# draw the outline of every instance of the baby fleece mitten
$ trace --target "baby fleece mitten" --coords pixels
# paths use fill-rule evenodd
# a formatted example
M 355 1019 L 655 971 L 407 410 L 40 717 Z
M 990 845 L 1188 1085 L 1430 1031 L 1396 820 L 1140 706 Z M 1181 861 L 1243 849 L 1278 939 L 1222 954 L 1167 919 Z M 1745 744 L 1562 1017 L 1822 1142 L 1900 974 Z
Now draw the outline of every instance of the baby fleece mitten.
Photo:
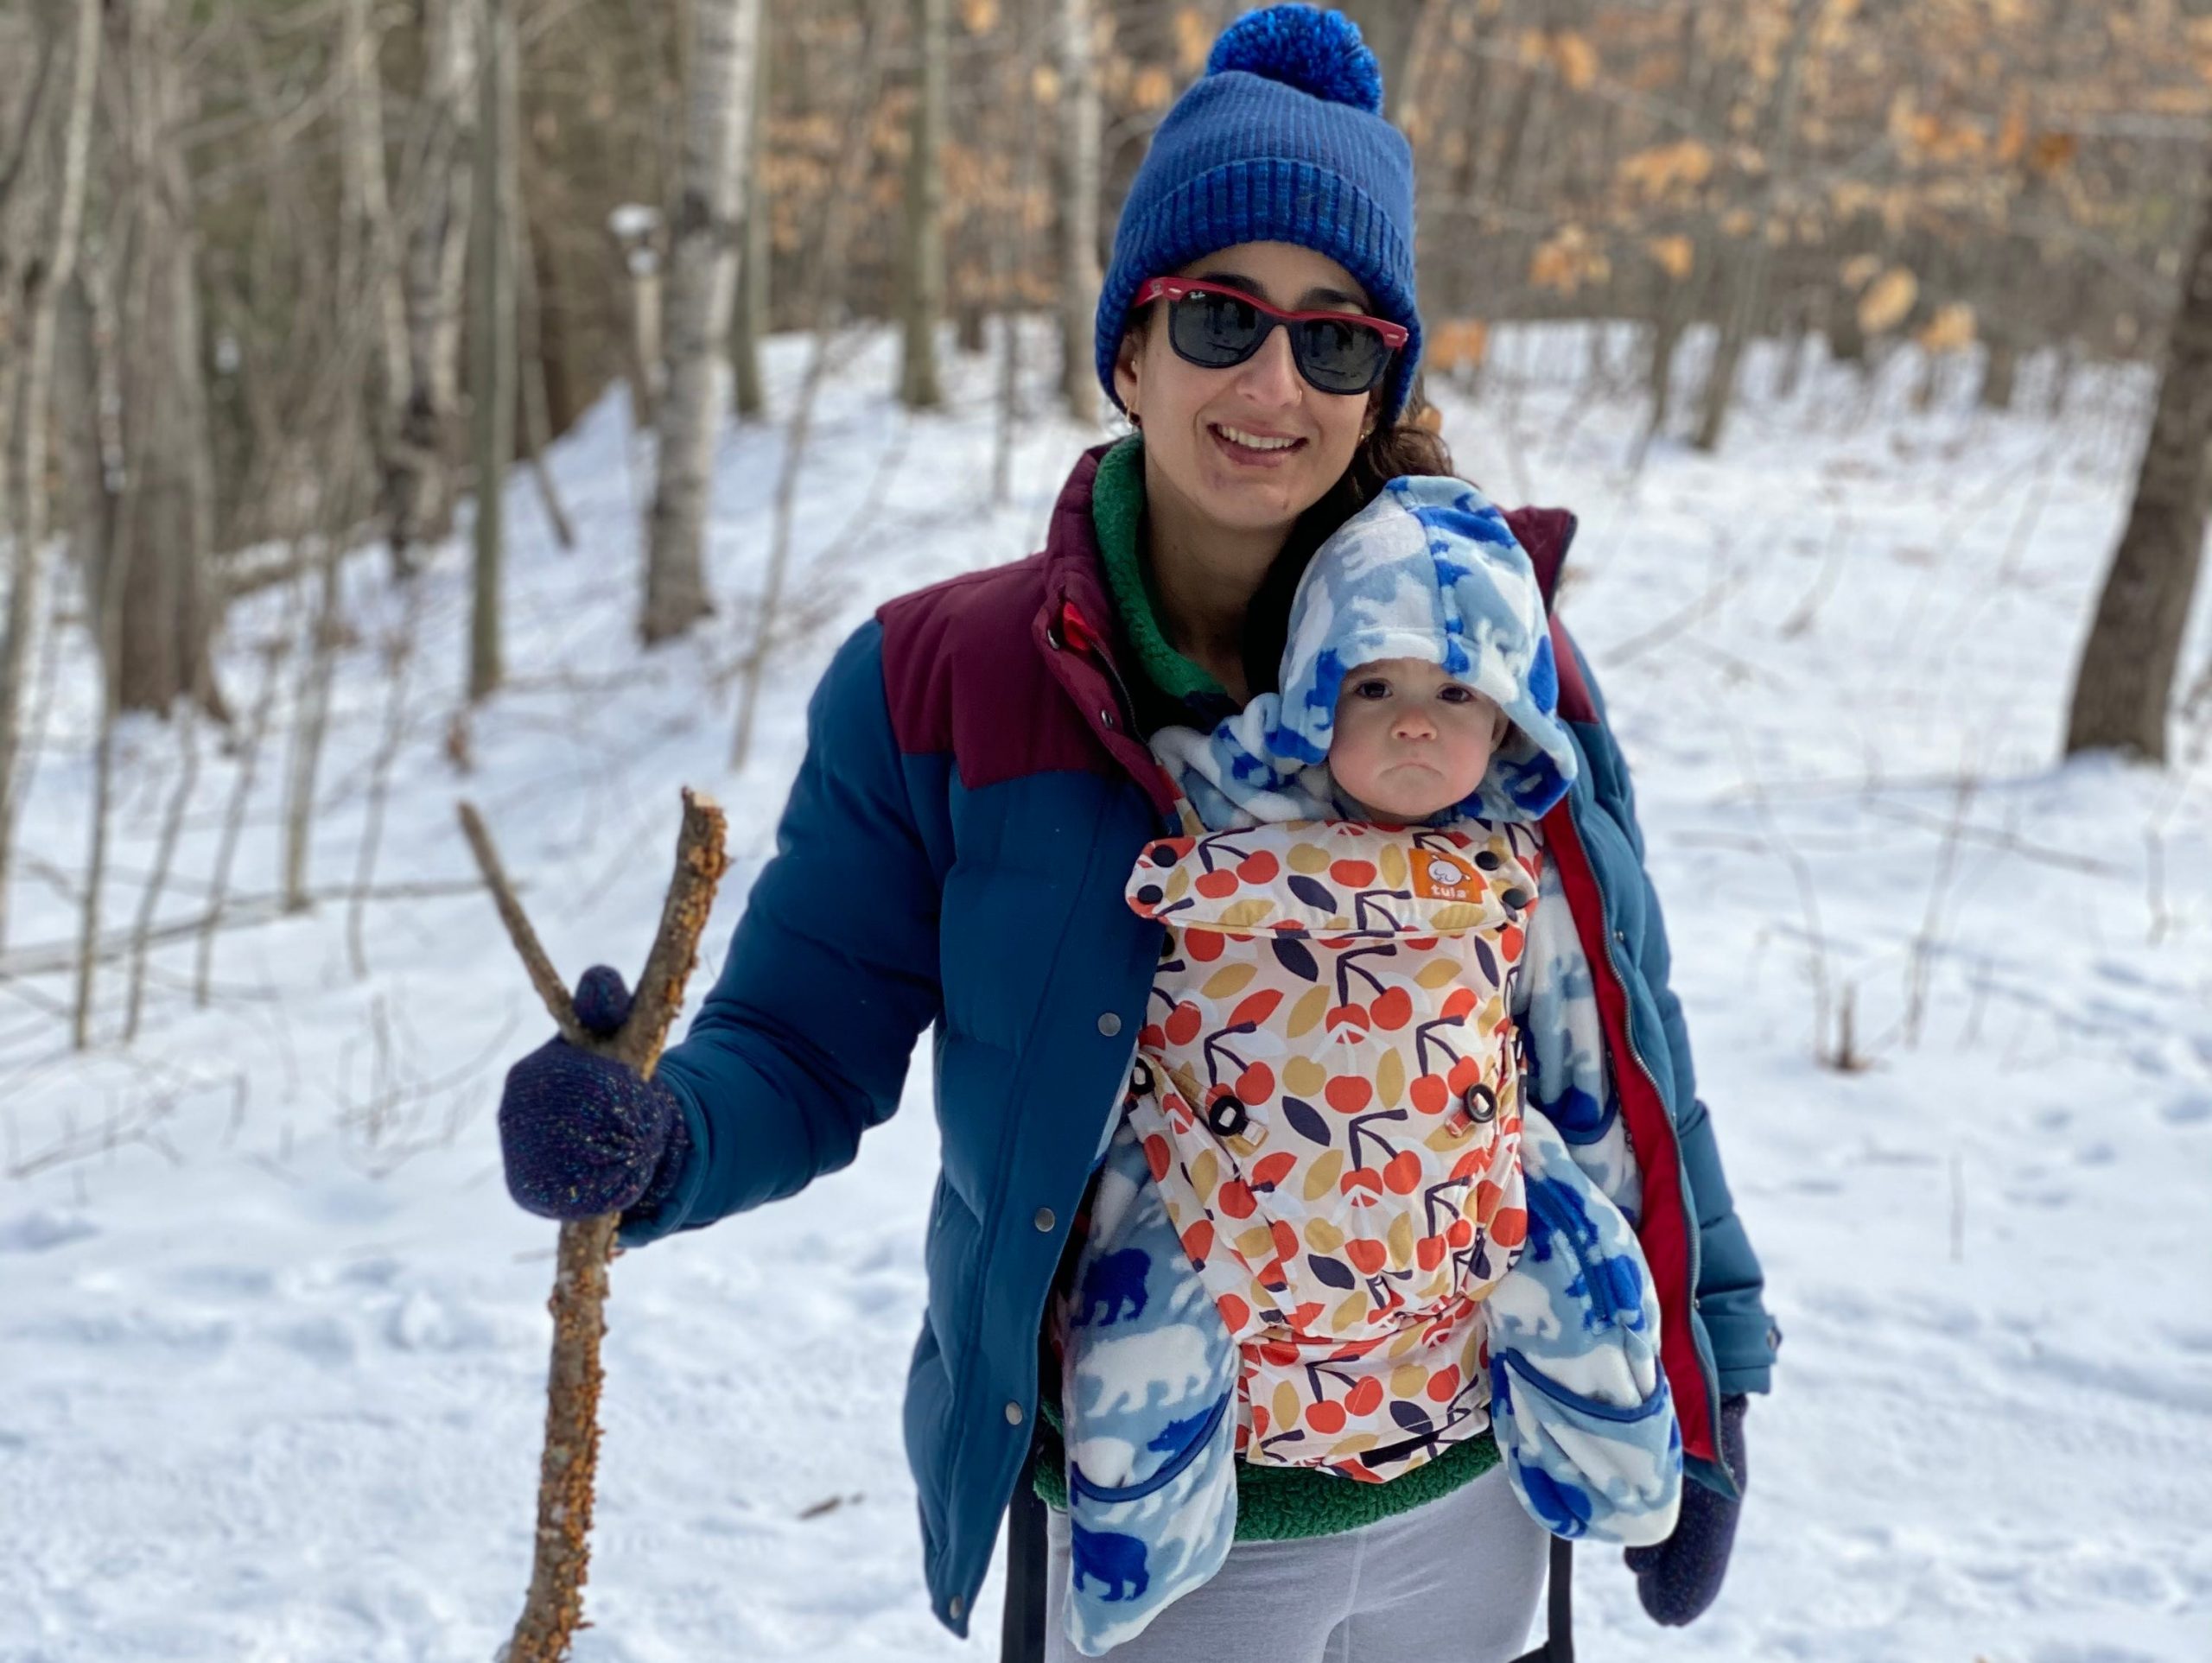
M 1705 1612 L 1718 1596 L 1726 1572 L 1742 1503 L 1727 1498 L 1694 1481 L 1683 1483 L 1679 1519 L 1672 1535 L 1655 1546 L 1630 1548 L 1624 1558 L 1636 1576 L 1639 1599 L 1651 1619 L 1663 1626 L 1686 1626 Z M 1721 1400 L 1720 1453 L 1740 1492 L 1747 1482 L 1748 1470 L 1744 1431 L 1747 1397 L 1738 1393 Z
M 672 1193 L 690 1140 L 686 1121 L 673 1091 L 624 1064 L 578 1048 L 557 1037 L 512 1065 L 497 1114 L 506 1182 L 513 1200 L 528 1212 L 554 1219 L 575 1220 L 617 1210 L 652 1213 Z M 574 1001 L 578 1020 L 588 1033 L 603 1038 L 615 1034 L 629 1013 L 633 1000 L 619 971 L 594 965 L 580 978 Z

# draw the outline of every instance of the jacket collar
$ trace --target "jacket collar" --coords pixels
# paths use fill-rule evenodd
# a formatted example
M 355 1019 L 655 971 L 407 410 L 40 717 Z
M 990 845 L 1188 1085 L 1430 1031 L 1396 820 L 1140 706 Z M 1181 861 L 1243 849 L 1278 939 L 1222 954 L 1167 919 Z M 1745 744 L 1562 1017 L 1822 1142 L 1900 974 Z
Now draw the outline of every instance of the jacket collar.
M 1560 573 L 1578 527 L 1578 519 L 1570 511 L 1556 508 L 1524 507 L 1507 511 L 1504 518 L 1532 562 L 1547 608 L 1552 605 Z
M 1092 492 L 1100 460 L 1111 447 L 1110 441 L 1085 450 L 1065 482 L 1051 515 L 1042 555 L 1045 601 L 1033 624 L 1033 638 L 1094 738 L 1147 793 L 1163 816 L 1173 821 L 1177 793 L 1139 731 L 1133 698 L 1116 650 L 1119 632 L 1091 511 Z

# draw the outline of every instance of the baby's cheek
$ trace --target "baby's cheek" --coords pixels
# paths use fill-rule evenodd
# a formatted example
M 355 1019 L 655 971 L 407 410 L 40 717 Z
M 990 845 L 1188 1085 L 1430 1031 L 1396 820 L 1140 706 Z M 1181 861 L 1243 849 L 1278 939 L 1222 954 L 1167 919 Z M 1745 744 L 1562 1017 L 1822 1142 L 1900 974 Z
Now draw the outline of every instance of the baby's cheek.
M 1328 761 L 1331 771 L 1337 779 L 1357 795 L 1362 785 L 1371 780 L 1373 771 L 1372 748 L 1359 735 L 1346 733 L 1339 727 L 1336 741 L 1331 746 Z

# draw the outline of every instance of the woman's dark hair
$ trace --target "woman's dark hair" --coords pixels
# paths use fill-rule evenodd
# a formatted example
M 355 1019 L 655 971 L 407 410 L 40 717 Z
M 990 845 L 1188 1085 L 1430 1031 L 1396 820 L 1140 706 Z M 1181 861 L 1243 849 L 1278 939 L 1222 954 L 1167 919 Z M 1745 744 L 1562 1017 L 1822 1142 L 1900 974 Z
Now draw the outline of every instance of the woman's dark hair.
M 1389 479 L 1403 475 L 1449 475 L 1454 472 L 1449 448 L 1430 422 L 1435 419 L 1433 409 L 1425 403 L 1418 383 L 1396 422 L 1378 426 L 1358 447 L 1350 465 L 1337 484 L 1301 516 L 1246 611 L 1242 647 L 1247 684 L 1253 693 L 1278 690 L 1280 663 L 1286 644 L 1291 604 L 1300 579 L 1318 548 L 1355 514 L 1372 502 Z

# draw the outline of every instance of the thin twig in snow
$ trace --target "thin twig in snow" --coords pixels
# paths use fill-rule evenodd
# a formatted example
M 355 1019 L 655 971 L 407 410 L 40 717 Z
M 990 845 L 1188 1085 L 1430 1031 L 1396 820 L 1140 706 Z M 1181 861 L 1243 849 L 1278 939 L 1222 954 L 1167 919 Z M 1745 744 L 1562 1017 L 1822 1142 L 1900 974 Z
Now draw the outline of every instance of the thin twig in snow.
M 1944 903 L 1949 889 L 1964 828 L 1980 781 L 1969 770 L 1961 778 L 1954 797 L 1952 811 L 1943 835 L 1923 924 L 1911 945 L 1906 983 L 1906 1006 L 1904 1021 L 1904 1039 L 1907 1049 L 1917 1048 L 1925 1013 L 1930 963 L 1937 944 Z
M 132 933 L 131 967 L 122 1040 L 127 1044 L 136 1038 L 140 1023 L 150 929 L 174 860 L 185 811 L 196 788 L 199 768 L 198 723 L 201 695 L 197 689 L 181 712 L 179 739 L 181 754 L 179 775 L 163 823 L 153 871 L 142 892 L 141 904 Z
M 219 845 L 213 873 L 209 884 L 209 905 L 201 925 L 195 956 L 194 1002 L 196 1007 L 206 1008 L 215 933 L 223 924 L 226 896 L 232 862 L 238 844 L 261 752 L 270 727 L 292 619 L 288 618 L 285 631 L 262 649 L 265 659 L 263 685 L 256 702 Z
M 386 670 L 390 680 L 384 734 L 372 769 L 364 827 L 358 854 L 346 928 L 349 958 L 356 979 L 365 979 L 369 972 L 362 935 L 365 898 L 372 879 L 390 789 L 391 774 L 404 734 L 409 676 L 416 649 L 423 584 L 409 584 L 404 614 L 396 634 L 386 644 Z

